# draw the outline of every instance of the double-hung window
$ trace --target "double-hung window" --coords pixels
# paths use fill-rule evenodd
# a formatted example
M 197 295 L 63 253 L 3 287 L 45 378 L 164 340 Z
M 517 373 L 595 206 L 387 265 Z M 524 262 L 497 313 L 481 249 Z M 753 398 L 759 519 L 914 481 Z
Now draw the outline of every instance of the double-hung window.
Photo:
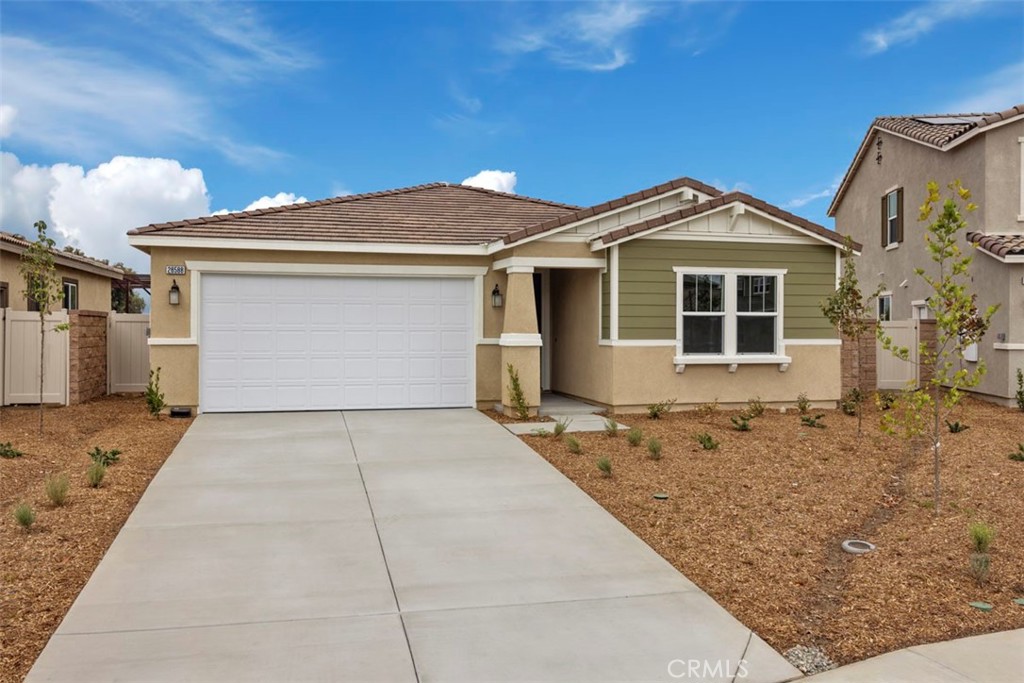
M 79 306 L 78 303 L 78 281 L 70 278 L 63 278 L 62 284 L 63 298 L 63 308 L 69 310 L 77 310 Z
M 882 196 L 882 210 L 881 243 L 883 247 L 896 247 L 903 239 L 903 218 L 902 214 L 903 194 L 902 188 L 898 188 Z
M 787 362 L 782 346 L 783 270 L 730 269 L 677 267 L 677 338 L 676 361 L 677 365 L 714 363 L 733 364 L 748 362 Z

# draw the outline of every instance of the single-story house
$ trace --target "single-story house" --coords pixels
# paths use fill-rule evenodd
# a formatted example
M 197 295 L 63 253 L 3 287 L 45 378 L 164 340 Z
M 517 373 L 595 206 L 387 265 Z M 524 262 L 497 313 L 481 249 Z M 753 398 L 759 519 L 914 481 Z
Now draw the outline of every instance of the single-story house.
M 120 281 L 124 275 L 121 270 L 99 260 L 71 252 L 54 249 L 53 253 L 57 274 L 62 279 L 63 303 L 59 307 L 70 311 L 79 310 L 109 311 L 111 307 L 111 283 Z M 10 308 L 16 311 L 38 310 L 35 304 L 24 294 L 25 284 L 20 269 L 22 255 L 32 242 L 12 233 L 0 231 L 0 308 Z
M 791 403 L 802 392 L 818 403 L 834 403 L 840 396 L 840 340 L 818 306 L 835 289 L 843 239 L 836 233 L 742 192 L 724 192 L 691 178 L 682 178 L 586 208 L 466 186 L 439 183 L 154 225 L 130 231 L 129 243 L 151 255 L 152 291 L 151 365 L 162 368 L 161 381 L 169 405 L 195 407 L 199 412 L 511 406 L 508 366 L 517 370 L 527 404 L 534 410 L 548 390 L 620 410 L 640 409 L 656 400 L 677 399 L 680 405 L 744 403 L 755 395 L 770 403 Z

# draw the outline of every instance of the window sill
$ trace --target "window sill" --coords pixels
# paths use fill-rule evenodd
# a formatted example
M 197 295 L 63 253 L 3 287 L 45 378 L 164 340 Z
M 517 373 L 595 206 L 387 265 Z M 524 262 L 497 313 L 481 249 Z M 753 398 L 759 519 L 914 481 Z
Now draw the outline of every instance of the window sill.
M 788 356 L 770 355 L 739 355 L 735 356 L 713 355 L 695 355 L 691 356 L 674 356 L 673 361 L 677 374 L 682 374 L 687 365 L 722 365 L 727 366 L 730 373 L 735 373 L 739 365 L 764 365 L 777 364 L 780 372 L 784 372 L 788 369 L 792 359 Z
M 895 250 L 899 248 L 900 244 L 899 242 L 894 242 L 887 244 L 885 247 L 885 251 L 891 251 Z

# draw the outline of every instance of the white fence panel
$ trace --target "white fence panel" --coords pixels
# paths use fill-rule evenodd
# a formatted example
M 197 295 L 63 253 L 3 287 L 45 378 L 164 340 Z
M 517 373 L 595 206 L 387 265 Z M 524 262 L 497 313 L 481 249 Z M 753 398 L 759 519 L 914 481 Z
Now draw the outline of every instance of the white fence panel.
M 39 355 L 40 337 L 38 313 L 7 309 L 4 316 L 3 369 L 3 405 L 39 404 Z M 48 315 L 45 327 L 45 343 L 43 403 L 68 404 L 69 331 L 55 331 L 55 326 L 69 322 L 66 310 Z
M 145 314 L 122 314 L 111 312 L 108 318 L 108 332 L 107 336 L 108 354 L 108 393 L 135 392 L 143 392 L 147 385 L 150 366 L 148 340 L 149 316 Z
M 881 322 L 882 330 L 892 339 L 895 346 L 905 347 L 910 350 L 909 360 L 905 361 L 898 358 L 890 351 L 883 348 L 879 341 L 877 346 L 876 355 L 877 387 L 883 390 L 900 390 L 908 388 L 911 384 L 916 387 L 918 379 L 918 326 L 916 320 Z

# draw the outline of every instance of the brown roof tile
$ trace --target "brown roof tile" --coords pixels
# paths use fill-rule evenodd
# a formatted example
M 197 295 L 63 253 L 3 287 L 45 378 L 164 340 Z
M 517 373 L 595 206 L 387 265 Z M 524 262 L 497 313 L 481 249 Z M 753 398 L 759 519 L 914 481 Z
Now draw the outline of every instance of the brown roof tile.
M 877 129 L 900 135 L 915 141 L 943 150 L 969 132 L 1024 114 L 1024 104 L 1019 104 L 1000 112 L 992 113 L 941 114 L 878 117 L 871 124 L 828 209 L 828 215 L 833 217 L 853 175 L 869 149 L 873 132 Z
M 976 244 L 986 251 L 999 257 L 1014 256 L 1024 256 L 1024 233 L 1014 234 L 987 234 L 979 232 L 968 232 L 967 237 L 968 241 Z
M 467 186 L 435 183 L 379 192 L 339 197 L 277 207 L 151 225 L 130 231 L 129 235 L 246 239 L 469 245 L 484 244 L 500 239 L 512 231 L 523 229 L 556 216 L 574 212 L 580 207 Z
M 111 265 L 107 262 L 90 257 L 68 252 L 54 248 L 51 250 L 55 257 L 69 261 L 79 263 L 101 269 L 109 272 L 112 278 L 120 279 L 123 274 L 121 269 Z M 17 235 L 0 231 L 0 242 L 4 242 L 22 248 L 27 248 L 32 242 Z
M 604 234 L 600 238 L 602 243 L 607 245 L 627 237 L 653 230 L 667 224 L 695 216 L 735 202 L 740 202 L 780 219 L 798 226 L 823 238 L 839 246 L 843 245 L 843 236 L 838 233 L 743 192 L 729 192 L 706 201 L 686 207 L 633 224 L 616 229 Z M 852 247 L 856 250 L 861 250 L 861 244 L 854 242 Z
M 531 236 L 545 232 L 612 210 L 673 190 L 687 187 L 712 196 L 717 196 L 722 194 L 720 190 L 697 180 L 687 177 L 681 177 L 631 194 L 549 219 L 534 226 L 511 232 L 503 237 L 506 244 L 511 244 Z

